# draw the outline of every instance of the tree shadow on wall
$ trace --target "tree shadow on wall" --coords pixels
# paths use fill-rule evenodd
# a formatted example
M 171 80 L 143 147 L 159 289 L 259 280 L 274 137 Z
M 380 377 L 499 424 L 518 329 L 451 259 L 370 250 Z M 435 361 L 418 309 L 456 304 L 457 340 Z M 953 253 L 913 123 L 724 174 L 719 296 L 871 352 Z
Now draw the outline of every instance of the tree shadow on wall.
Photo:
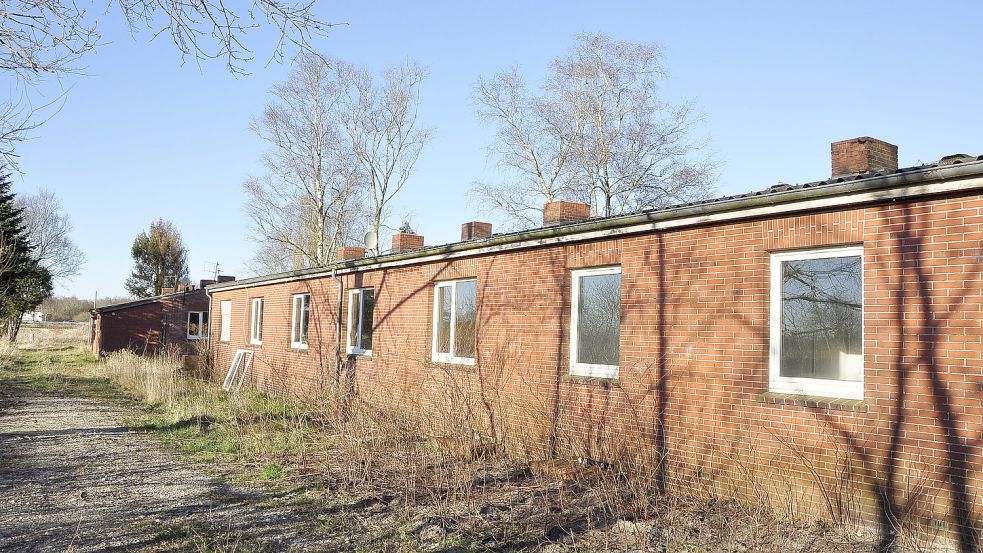
M 917 496 L 905 495 L 899 463 L 904 453 L 906 418 L 916 409 L 910 406 L 913 381 L 922 375 L 927 379 L 937 432 L 941 438 L 940 483 L 947 487 L 950 503 L 949 515 L 954 523 L 959 549 L 962 553 L 978 552 L 981 546 L 980 531 L 983 526 L 976 510 L 971 484 L 972 473 L 978 465 L 983 437 L 961 437 L 959 414 L 954 404 L 955 395 L 943 377 L 939 349 L 941 336 L 947 331 L 945 325 L 974 292 L 978 292 L 983 253 L 978 251 L 975 262 L 963 271 L 961 279 L 966 285 L 944 297 L 938 291 L 933 294 L 932 281 L 954 281 L 941 273 L 930 274 L 931 250 L 926 248 L 929 239 L 921 234 L 911 206 L 906 204 L 897 208 L 901 213 L 900 229 L 895 232 L 895 247 L 901 254 L 902 275 L 893 295 L 893 320 L 898 336 L 890 371 L 896 379 L 887 452 L 880 472 L 858 435 L 847 429 L 826 412 L 819 410 L 816 414 L 843 439 L 852 454 L 860 460 L 865 474 L 874 484 L 877 497 L 880 534 L 879 551 L 893 551 L 896 547 L 903 515 L 913 509 Z M 981 381 L 975 384 L 978 393 L 983 385 Z M 948 301 L 932 301 L 941 297 Z

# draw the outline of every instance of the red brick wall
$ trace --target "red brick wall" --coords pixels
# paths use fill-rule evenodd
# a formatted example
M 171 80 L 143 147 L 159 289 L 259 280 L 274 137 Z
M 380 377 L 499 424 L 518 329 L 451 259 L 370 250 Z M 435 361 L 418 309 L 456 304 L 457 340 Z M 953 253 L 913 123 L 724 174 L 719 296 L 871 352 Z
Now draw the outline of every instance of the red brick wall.
M 136 306 L 104 311 L 97 314 L 93 344 L 93 353 L 100 355 L 124 349 L 129 349 L 137 353 L 151 353 L 160 351 L 162 347 L 172 348 L 180 353 L 189 354 L 193 353 L 197 340 L 187 340 L 187 319 L 189 311 L 208 311 L 208 298 L 203 290 L 200 290 Z
M 883 141 L 867 137 L 863 137 L 831 143 L 831 156 L 832 176 L 835 177 L 859 173 L 883 171 L 892 171 L 898 169 L 898 147 Z
M 570 245 L 545 247 L 342 276 L 346 289 L 373 286 L 376 296 L 373 356 L 349 359 L 347 369 L 359 396 L 367 401 L 422 413 L 438 424 L 470 424 L 467 429 L 507 440 L 515 450 L 537 458 L 551 454 L 614 458 L 626 451 L 666 455 L 670 484 L 752 500 L 769 499 L 779 508 L 791 492 L 797 507 L 824 514 L 829 509 L 865 512 L 872 521 L 883 489 L 898 509 L 910 506 L 927 526 L 934 516 L 952 527 L 979 523 L 983 429 L 983 197 L 971 195 L 750 221 Z M 862 404 L 795 401 L 769 393 L 769 251 L 860 243 L 864 245 L 864 399 Z M 329 277 L 317 280 L 214 292 L 212 325 L 217 365 L 226 370 L 236 348 L 247 347 L 248 297 L 266 298 L 264 345 L 257 350 L 251 380 L 262 387 L 299 394 L 310 393 L 332 379 L 337 286 Z M 621 378 L 613 382 L 568 377 L 570 269 L 620 263 L 622 270 Z M 477 277 L 479 310 L 478 360 L 474 368 L 429 363 L 434 285 L 438 280 Z M 296 352 L 289 349 L 290 295 L 308 289 L 313 295 L 310 351 Z M 232 342 L 218 344 L 220 300 L 234 300 Z

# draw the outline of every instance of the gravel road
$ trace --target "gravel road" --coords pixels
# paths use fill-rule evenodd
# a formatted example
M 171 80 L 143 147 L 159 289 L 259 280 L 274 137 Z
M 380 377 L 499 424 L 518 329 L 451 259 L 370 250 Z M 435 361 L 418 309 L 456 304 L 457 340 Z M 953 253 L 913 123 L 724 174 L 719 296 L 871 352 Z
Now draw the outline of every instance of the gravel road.
M 152 438 L 119 423 L 127 409 L 112 404 L 77 398 L 43 397 L 0 397 L 0 551 L 166 551 L 175 549 L 174 528 L 209 528 L 209 535 L 222 534 L 227 549 L 313 550 L 337 549 L 321 539 L 310 517 L 269 492 L 234 486 L 192 468 L 158 446 Z

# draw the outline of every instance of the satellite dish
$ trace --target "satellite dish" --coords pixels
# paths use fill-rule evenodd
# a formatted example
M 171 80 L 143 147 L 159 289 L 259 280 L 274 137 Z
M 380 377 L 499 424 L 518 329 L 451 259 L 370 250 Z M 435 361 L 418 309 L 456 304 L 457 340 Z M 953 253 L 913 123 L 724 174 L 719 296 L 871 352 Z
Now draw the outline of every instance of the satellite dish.
M 189 285 L 191 283 L 191 279 L 189 277 L 185 276 L 180 279 L 180 283 L 185 286 Z
M 376 252 L 377 244 L 376 234 L 371 231 L 364 234 L 364 242 L 366 249 Z

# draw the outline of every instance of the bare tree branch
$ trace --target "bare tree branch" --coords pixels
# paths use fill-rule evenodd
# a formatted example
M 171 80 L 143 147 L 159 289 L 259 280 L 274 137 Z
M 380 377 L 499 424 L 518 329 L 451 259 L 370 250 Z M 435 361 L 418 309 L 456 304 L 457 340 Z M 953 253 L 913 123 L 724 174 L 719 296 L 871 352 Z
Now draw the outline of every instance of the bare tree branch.
M 33 249 L 33 255 L 40 265 L 49 271 L 54 280 L 68 279 L 79 274 L 85 262 L 85 255 L 70 238 L 73 228 L 70 218 L 63 210 L 61 202 L 51 191 L 41 190 L 35 194 L 16 197 L 16 204 L 22 209 L 24 226 Z
M 580 34 L 568 56 L 554 61 L 538 95 L 530 93 L 516 69 L 476 82 L 474 93 L 480 117 L 497 125 L 498 139 L 489 150 L 506 172 L 508 181 L 501 184 L 473 183 L 472 195 L 481 205 L 503 213 L 519 227 L 536 225 L 542 204 L 563 198 L 589 203 L 596 215 L 609 216 L 646 208 L 659 207 L 706 197 L 716 176 L 715 165 L 708 152 L 706 142 L 690 138 L 698 120 L 692 103 L 674 105 L 660 98 L 660 83 L 667 78 L 659 46 L 612 40 L 604 34 Z

